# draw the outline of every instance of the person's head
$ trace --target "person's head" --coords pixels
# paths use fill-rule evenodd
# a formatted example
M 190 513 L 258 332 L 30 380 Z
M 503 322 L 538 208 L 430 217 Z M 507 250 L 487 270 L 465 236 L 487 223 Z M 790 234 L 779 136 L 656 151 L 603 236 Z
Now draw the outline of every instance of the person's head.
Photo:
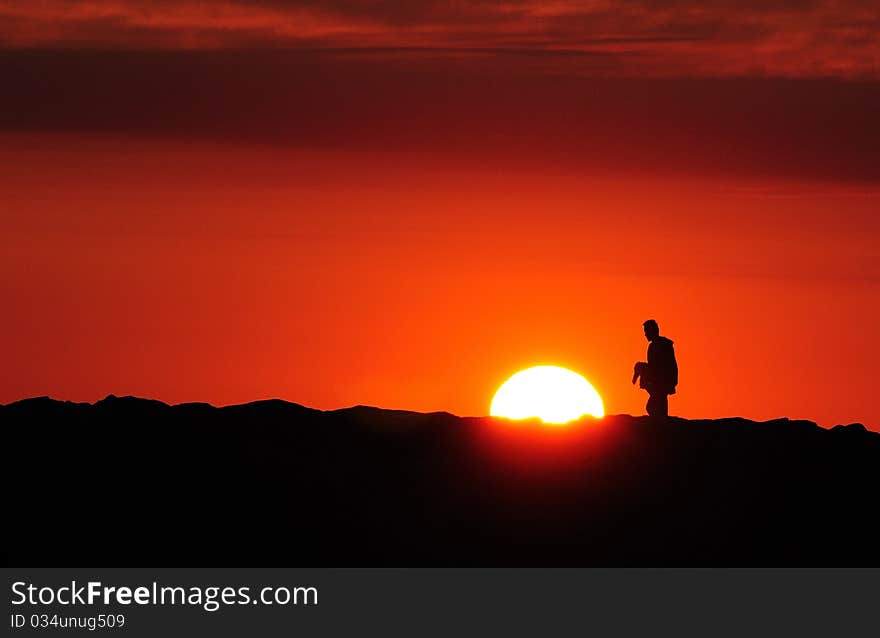
M 651 318 L 643 323 L 644 331 L 645 336 L 648 341 L 652 341 L 659 336 L 659 327 L 656 321 Z

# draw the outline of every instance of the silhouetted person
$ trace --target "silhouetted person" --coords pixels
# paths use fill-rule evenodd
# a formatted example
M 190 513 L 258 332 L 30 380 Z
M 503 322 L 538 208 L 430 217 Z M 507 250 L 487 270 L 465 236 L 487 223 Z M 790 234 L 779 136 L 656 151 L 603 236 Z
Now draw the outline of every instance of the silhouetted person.
M 659 326 L 655 320 L 649 319 L 643 323 L 645 336 L 649 343 L 647 354 L 648 362 L 636 362 L 632 382 L 640 381 L 640 388 L 646 389 L 650 395 L 646 407 L 649 416 L 668 416 L 668 395 L 675 394 L 678 381 L 678 370 L 673 345 L 673 341 L 659 334 Z

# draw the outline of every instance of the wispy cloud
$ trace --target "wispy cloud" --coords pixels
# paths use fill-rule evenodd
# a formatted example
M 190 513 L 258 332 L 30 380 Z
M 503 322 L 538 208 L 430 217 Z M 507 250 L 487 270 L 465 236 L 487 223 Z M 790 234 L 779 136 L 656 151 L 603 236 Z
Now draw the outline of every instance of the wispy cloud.
M 221 0 L 214 2 L 147 0 L 0 0 L 0 46 L 7 48 L 210 49 L 249 47 L 309 48 L 371 52 L 394 50 L 397 55 L 502 55 L 514 53 L 549 61 L 569 72 L 597 72 L 641 76 L 687 75 L 712 76 L 858 77 L 877 78 L 880 72 L 880 5 L 874 0 L 770 0 L 766 2 L 722 0 L 587 0 L 583 1 L 523 0 L 462 2 L 429 0 L 379 0 L 368 2 L 349 0 Z M 590 54 L 605 55 L 609 64 L 598 68 Z

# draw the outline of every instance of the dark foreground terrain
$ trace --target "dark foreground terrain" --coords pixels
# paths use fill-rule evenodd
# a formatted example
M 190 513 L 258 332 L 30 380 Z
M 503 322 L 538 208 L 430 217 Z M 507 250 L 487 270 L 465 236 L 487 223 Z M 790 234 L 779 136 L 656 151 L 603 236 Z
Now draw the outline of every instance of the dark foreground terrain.
M 562 428 L 484 418 L 460 418 L 444 413 L 423 414 L 362 407 L 324 412 L 276 400 L 219 408 L 204 404 L 167 405 L 156 401 L 111 396 L 92 405 L 35 398 L 0 407 L 7 473 L 6 558 L 13 564 L 175 564 L 323 566 L 597 566 L 880 565 L 880 528 L 875 521 L 880 487 L 880 435 L 853 424 L 826 430 L 809 422 L 781 420 L 757 423 L 741 419 L 652 421 L 646 417 L 611 416 Z

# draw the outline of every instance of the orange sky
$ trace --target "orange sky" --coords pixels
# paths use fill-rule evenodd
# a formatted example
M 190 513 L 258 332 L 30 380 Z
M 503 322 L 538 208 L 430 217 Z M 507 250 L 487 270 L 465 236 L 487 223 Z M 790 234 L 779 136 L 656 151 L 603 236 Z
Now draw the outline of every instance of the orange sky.
M 878 17 L 869 2 L 816 3 L 794 16 L 786 3 L 745 14 L 730 3 L 709 4 L 715 22 L 679 3 L 627 3 L 628 22 L 602 4 L 486 3 L 465 16 L 427 2 L 408 13 L 378 2 L 370 14 L 348 3 L 228 2 L 205 14 L 205 3 L 73 2 L 8 3 L 0 0 L 0 75 L 5 78 L 0 123 L 0 320 L 0 403 L 35 395 L 90 401 L 112 393 L 223 404 L 276 396 L 323 409 L 361 404 L 484 415 L 497 385 L 521 367 L 547 362 L 574 368 L 594 383 L 611 413 L 642 413 L 646 396 L 629 385 L 632 362 L 645 357 L 641 321 L 652 316 L 676 343 L 682 379 L 670 411 L 686 417 L 805 417 L 826 425 L 857 420 L 880 430 L 873 373 L 880 351 L 873 333 L 880 304 L 880 144 L 876 41 L 859 37 Z M 829 53 L 809 57 L 800 50 L 819 38 Z

